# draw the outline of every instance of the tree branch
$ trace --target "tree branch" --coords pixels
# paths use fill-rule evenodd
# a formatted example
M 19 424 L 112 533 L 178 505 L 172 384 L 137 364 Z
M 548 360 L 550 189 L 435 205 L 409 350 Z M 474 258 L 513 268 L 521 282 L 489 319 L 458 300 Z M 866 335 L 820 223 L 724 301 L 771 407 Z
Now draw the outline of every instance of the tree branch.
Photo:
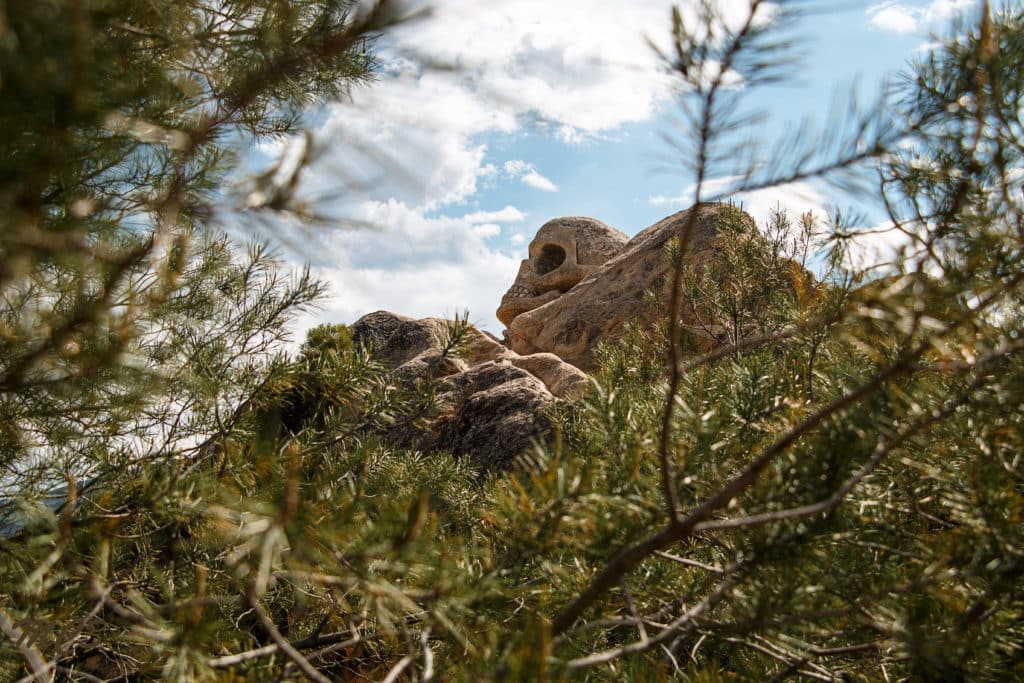
M 12 621 L 10 617 L 4 612 L 0 610 L 0 631 L 15 647 L 25 660 L 32 673 L 29 678 L 37 683 L 48 683 L 53 680 L 52 664 L 47 663 L 41 652 L 28 638 L 24 631 Z

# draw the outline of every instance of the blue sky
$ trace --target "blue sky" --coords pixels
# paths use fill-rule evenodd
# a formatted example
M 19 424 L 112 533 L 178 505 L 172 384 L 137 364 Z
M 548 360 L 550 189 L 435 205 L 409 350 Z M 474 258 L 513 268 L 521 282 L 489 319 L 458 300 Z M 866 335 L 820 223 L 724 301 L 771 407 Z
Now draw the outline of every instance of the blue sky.
M 380 80 L 318 115 L 314 138 L 322 154 L 304 176 L 308 196 L 331 194 L 330 213 L 337 219 L 306 233 L 288 258 L 308 260 L 333 291 L 321 311 L 302 320 L 302 328 L 321 322 L 349 322 L 380 308 L 415 317 L 451 315 L 466 308 L 475 323 L 500 335 L 494 311 L 537 229 L 550 218 L 568 215 L 591 215 L 632 235 L 664 216 L 687 207 L 691 182 L 664 141 L 678 113 L 671 86 L 647 40 L 665 44 L 672 2 L 661 0 L 486 0 L 432 0 L 432 14 L 389 33 L 378 46 L 383 68 Z M 791 84 L 742 94 L 750 107 L 765 110 L 769 119 L 752 134 L 768 142 L 808 115 L 830 136 L 829 108 L 835 97 L 857 91 L 864 101 L 877 95 L 885 81 L 932 44 L 932 33 L 944 31 L 955 14 L 972 9 L 976 0 L 890 0 L 871 2 L 805 2 L 810 11 L 795 32 L 805 55 Z M 776 201 L 798 212 L 851 201 L 820 184 L 802 184 L 740 198 L 759 221 Z M 746 0 L 720 0 L 731 22 L 745 13 Z M 876 221 L 870 206 L 854 206 Z

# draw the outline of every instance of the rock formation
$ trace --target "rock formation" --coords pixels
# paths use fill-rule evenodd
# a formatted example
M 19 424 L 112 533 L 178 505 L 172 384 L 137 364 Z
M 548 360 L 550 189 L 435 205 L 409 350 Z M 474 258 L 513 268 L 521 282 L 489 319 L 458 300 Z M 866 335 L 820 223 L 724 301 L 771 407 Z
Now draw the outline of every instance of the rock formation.
M 444 450 L 471 458 L 483 471 L 505 469 L 536 440 L 542 439 L 550 428 L 546 410 L 557 399 L 573 399 L 583 394 L 590 380 L 580 368 L 590 369 L 597 343 L 615 338 L 633 318 L 649 323 L 663 315 L 656 298 L 646 293 L 663 294 L 670 266 L 665 246 L 689 224 L 688 258 L 698 267 L 713 253 L 721 221 L 739 221 L 755 235 L 753 220 L 740 210 L 728 205 L 706 204 L 667 217 L 631 238 L 595 219 L 576 217 L 553 219 L 540 228 L 512 286 L 503 298 L 496 316 L 507 325 L 505 344 L 470 325 L 459 355 L 442 353 L 448 321 L 432 318 L 416 320 L 383 311 L 368 314 L 351 326 L 354 342 L 372 347 L 377 357 L 392 367 L 397 382 L 416 383 L 428 375 L 442 383 L 438 399 L 443 410 L 429 424 L 397 425 L 387 436 L 395 445 L 427 451 Z
M 429 374 L 442 383 L 437 399 L 442 408 L 438 417 L 426 425 L 399 424 L 387 436 L 393 444 L 426 451 L 441 450 L 468 457 L 484 471 L 505 469 L 536 440 L 543 439 L 550 426 L 545 410 L 558 398 L 574 399 L 583 393 L 589 381 L 585 373 L 551 354 L 520 355 L 508 349 L 491 336 L 471 326 L 467 328 L 464 347 L 458 356 L 442 355 L 446 327 L 452 323 L 436 318 L 416 320 L 384 311 L 380 311 L 364 316 L 351 326 L 354 342 L 372 347 L 376 357 L 393 367 L 394 376 L 398 382 L 414 383 Z
M 522 262 L 515 282 L 502 299 L 496 315 L 501 322 L 508 325 L 518 316 L 559 298 L 617 254 L 629 240 L 625 234 L 595 219 L 580 217 L 567 217 L 552 220 L 542 226 L 528 248 L 528 258 Z
M 552 270 L 550 254 L 559 249 L 570 255 L 575 244 L 596 245 L 586 253 L 591 257 L 612 251 L 621 233 L 597 221 L 577 218 L 552 220 L 539 231 L 512 287 L 502 300 L 497 317 L 507 325 L 505 340 L 508 347 L 519 354 L 550 353 L 580 368 L 590 369 L 593 363 L 593 349 L 600 342 L 614 338 L 630 320 L 638 319 L 648 324 L 663 314 L 654 298 L 644 296 L 649 291 L 663 295 L 670 265 L 665 253 L 665 245 L 686 226 L 692 212 L 698 211 L 688 241 L 687 257 L 697 266 L 713 254 L 719 224 L 725 220 L 741 220 L 755 233 L 753 220 L 739 208 L 723 204 L 704 204 L 670 216 L 647 228 L 622 245 L 600 266 L 581 266 L 567 257 L 566 265 Z

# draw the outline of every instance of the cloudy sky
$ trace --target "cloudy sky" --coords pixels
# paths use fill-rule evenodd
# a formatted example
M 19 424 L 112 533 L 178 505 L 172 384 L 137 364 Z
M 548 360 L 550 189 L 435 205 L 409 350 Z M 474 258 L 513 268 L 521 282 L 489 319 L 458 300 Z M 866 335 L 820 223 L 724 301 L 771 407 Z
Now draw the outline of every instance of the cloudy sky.
M 468 309 L 471 320 L 497 334 L 502 329 L 493 314 L 536 230 L 549 218 L 568 215 L 593 215 L 631 235 L 691 202 L 693 182 L 681 153 L 670 141 L 680 137 L 680 110 L 672 85 L 650 44 L 666 44 L 672 3 L 666 0 L 430 0 L 431 14 L 387 34 L 378 47 L 383 72 L 375 84 L 354 92 L 352 102 L 334 105 L 317 115 L 313 134 L 320 155 L 303 176 L 305 196 L 318 197 L 334 219 L 304 234 L 288 258 L 308 260 L 331 287 L 331 296 L 319 313 L 303 321 L 304 328 L 319 322 L 349 322 L 380 308 L 416 317 L 450 315 Z M 976 0 L 824 0 L 804 3 L 811 11 L 789 35 L 796 37 L 805 57 L 794 70 L 794 82 L 744 93 L 737 87 L 745 107 L 766 113 L 763 123 L 743 136 L 770 142 L 792 130 L 818 129 L 825 138 L 842 136 L 838 120 L 828 112 L 852 93 L 865 102 L 877 96 L 885 81 L 926 50 L 955 14 L 970 9 Z M 745 207 L 760 221 L 777 201 L 799 212 L 851 201 L 824 184 L 802 184 L 741 197 Z M 731 17 L 741 17 L 746 0 L 721 0 Z M 714 178 L 712 188 L 726 188 L 729 178 Z M 871 207 L 856 207 L 872 222 Z

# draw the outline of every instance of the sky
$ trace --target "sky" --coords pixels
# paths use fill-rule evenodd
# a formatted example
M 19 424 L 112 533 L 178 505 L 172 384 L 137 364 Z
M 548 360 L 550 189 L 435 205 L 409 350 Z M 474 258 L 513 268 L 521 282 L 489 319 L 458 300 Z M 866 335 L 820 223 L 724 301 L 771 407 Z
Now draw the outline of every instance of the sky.
M 502 294 L 509 287 L 537 229 L 550 218 L 573 215 L 593 216 L 631 235 L 692 203 L 694 179 L 688 175 L 688 161 L 671 141 L 681 138 L 679 92 L 651 45 L 667 45 L 673 2 L 662 0 L 430 0 L 430 14 L 388 31 L 375 46 L 381 70 L 374 84 L 354 90 L 350 101 L 333 104 L 311 116 L 316 158 L 303 172 L 300 193 L 324 208 L 325 221 L 292 235 L 283 251 L 290 262 L 310 262 L 315 274 L 329 283 L 330 293 L 320 309 L 300 320 L 300 330 L 324 322 L 350 322 L 379 308 L 412 317 L 451 316 L 468 310 L 469 320 L 498 335 L 503 327 L 493 316 Z M 804 54 L 786 84 L 753 89 L 738 81 L 732 90 L 744 108 L 765 113 L 765 120 L 743 132 L 744 137 L 769 143 L 795 131 L 827 141 L 842 137 L 841 120 L 830 113 L 839 101 L 873 102 L 887 82 L 935 44 L 933 35 L 944 33 L 954 15 L 972 9 L 977 0 L 823 0 L 803 3 L 810 10 L 789 33 Z M 862 211 L 866 228 L 882 220 L 873 208 L 824 183 L 802 183 L 735 197 L 761 223 L 777 203 L 793 212 L 814 211 L 823 216 L 833 204 Z M 290 143 L 284 140 L 256 150 L 249 161 L 288 153 Z M 743 0 L 720 0 L 729 22 L 739 21 L 748 3 Z M 709 179 L 712 191 L 728 188 L 727 173 Z M 678 2 L 685 17 L 694 0 Z

